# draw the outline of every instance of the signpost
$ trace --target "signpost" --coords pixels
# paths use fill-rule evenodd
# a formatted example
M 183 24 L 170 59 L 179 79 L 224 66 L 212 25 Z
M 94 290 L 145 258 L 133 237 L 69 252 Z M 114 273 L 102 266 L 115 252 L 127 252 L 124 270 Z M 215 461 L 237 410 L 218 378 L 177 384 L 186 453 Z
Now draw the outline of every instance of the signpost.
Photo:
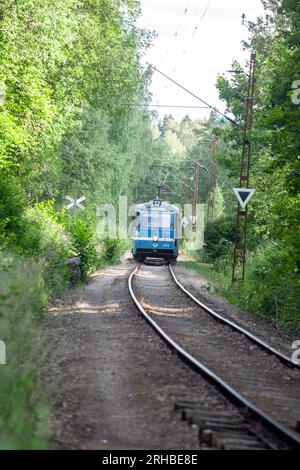
M 70 196 L 66 196 L 66 199 L 71 202 L 66 206 L 64 207 L 68 210 L 72 208 L 73 208 L 74 214 L 76 216 L 78 212 L 78 208 L 85 210 L 85 208 L 81 203 L 87 198 L 84 196 L 79 197 L 81 198 L 75 199 L 71 198 Z
M 239 203 L 237 208 L 236 225 L 236 232 L 233 253 L 232 278 L 232 283 L 239 280 L 243 281 L 245 277 L 246 254 L 247 248 L 246 244 L 247 240 L 248 210 L 247 205 L 255 190 L 249 188 L 250 169 L 251 157 L 253 113 L 255 78 L 256 52 L 251 53 L 248 81 L 244 122 L 243 133 L 242 153 L 240 169 L 240 188 L 233 188 Z
M 233 188 L 233 190 L 237 198 L 240 205 L 243 209 L 245 208 L 252 197 L 256 189 L 246 188 Z
M 181 221 L 181 225 L 183 226 L 184 229 L 188 224 L 189 222 L 187 218 L 185 217 L 183 217 Z

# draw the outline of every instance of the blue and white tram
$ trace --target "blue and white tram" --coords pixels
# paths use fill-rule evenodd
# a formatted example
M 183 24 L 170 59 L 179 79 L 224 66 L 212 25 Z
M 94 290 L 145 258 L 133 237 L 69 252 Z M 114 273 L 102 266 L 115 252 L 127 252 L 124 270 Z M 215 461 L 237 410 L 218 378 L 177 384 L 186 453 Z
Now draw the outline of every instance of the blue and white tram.
M 133 243 L 132 252 L 135 259 L 142 260 L 147 257 L 156 258 L 164 258 L 167 260 L 176 260 L 178 255 L 178 226 L 179 210 L 176 206 L 157 198 L 146 203 L 137 205 L 135 209 L 135 221 L 136 219 L 135 232 L 133 238 Z

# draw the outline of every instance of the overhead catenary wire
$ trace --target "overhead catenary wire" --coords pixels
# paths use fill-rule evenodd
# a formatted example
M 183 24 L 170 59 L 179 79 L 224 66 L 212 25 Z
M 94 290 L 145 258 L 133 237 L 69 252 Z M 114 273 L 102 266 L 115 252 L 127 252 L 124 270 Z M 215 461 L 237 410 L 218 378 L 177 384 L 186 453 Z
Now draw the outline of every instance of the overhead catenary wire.
M 183 184 L 190 189 L 193 190 L 193 188 L 184 182 L 178 177 L 173 173 L 169 171 L 169 174 L 181 183 Z
M 173 41 L 174 40 L 178 37 L 180 30 L 184 22 L 186 16 L 189 10 L 189 7 L 191 0 L 188 0 L 186 6 L 184 10 L 179 24 L 173 35 L 171 40 L 170 40 L 166 50 L 165 51 L 161 57 L 158 63 L 159 63 L 159 67 L 161 65 L 164 59 L 169 52 L 170 47 Z M 167 87 L 167 84 L 159 97 L 157 97 L 159 103 L 163 97 L 166 91 Z
M 182 54 L 186 54 L 186 52 L 188 48 L 193 40 L 195 36 L 198 31 L 201 24 L 207 12 L 212 1 L 213 0 L 209 0 L 205 7 L 203 12 L 201 16 L 199 21 L 194 28 L 194 30 L 190 40 L 189 41 L 182 52 Z M 164 96 L 168 87 L 166 85 L 161 95 L 158 99 L 158 101 L 159 103 Z M 172 72 L 175 73 L 177 68 L 176 65 L 174 68 L 173 66 Z M 161 63 L 160 61 L 159 66 Z
M 172 146 L 176 148 L 175 149 L 183 155 L 188 159 L 194 163 L 194 164 L 198 165 L 200 163 L 192 158 L 192 157 L 177 146 L 172 143 Z M 166 139 L 162 139 L 167 143 L 169 142 Z
M 170 40 L 167 48 L 161 57 L 159 61 L 159 63 L 160 65 L 168 52 L 169 52 L 170 46 L 173 40 L 174 39 L 178 36 L 181 28 L 183 24 L 187 13 L 188 13 L 189 7 L 191 0 L 188 0 L 186 4 L 185 8 L 181 16 L 181 18 L 177 28 L 176 28 L 175 32 L 172 36 L 172 39 Z
M 189 8 L 190 2 L 190 0 L 188 0 L 188 2 L 187 3 L 181 19 L 181 21 L 174 35 L 174 38 L 177 37 L 183 24 L 187 13 Z
M 209 0 L 205 7 L 203 12 L 198 23 L 196 25 L 192 34 L 191 38 L 187 44 L 182 52 L 184 54 L 185 54 L 192 41 L 197 33 L 202 22 L 209 8 L 212 1 L 213 0 Z
M 167 105 L 158 105 L 160 104 L 153 105 L 149 104 L 145 105 L 139 105 L 142 106 L 165 107 L 177 107 L 207 109 L 207 108 L 211 109 L 217 113 L 222 116 L 237 128 L 242 128 L 241 124 L 232 119 L 220 111 L 214 106 L 211 105 L 195 94 L 183 86 L 167 75 L 161 71 L 154 65 L 148 63 L 148 65 L 154 69 L 159 73 L 169 80 L 200 101 L 205 104 L 205 106 L 201 106 Z M 269 155 L 273 155 L 269 148 L 268 148 L 259 142 L 255 142 L 255 144 L 266 151 Z M 193 159 L 185 154 L 188 158 L 195 162 Z
M 128 106 L 137 107 L 154 107 L 173 108 L 189 108 L 204 109 L 208 109 L 208 106 L 200 106 L 182 105 L 168 105 L 152 104 L 148 103 L 150 104 L 133 104 Z
M 155 66 L 148 63 L 149 66 L 151 67 L 160 74 L 180 88 L 182 89 L 195 98 L 200 101 L 206 106 L 214 111 L 218 114 L 222 116 L 227 120 L 236 126 L 239 126 L 238 123 L 220 111 L 214 106 L 211 105 L 194 93 L 189 90 L 185 87 L 161 71 Z

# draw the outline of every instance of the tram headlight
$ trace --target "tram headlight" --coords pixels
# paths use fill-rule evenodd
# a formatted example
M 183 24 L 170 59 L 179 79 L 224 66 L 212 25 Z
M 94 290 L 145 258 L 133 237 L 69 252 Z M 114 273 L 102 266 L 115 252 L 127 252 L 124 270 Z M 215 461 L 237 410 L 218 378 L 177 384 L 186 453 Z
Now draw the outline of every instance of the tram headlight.
M 159 238 L 156 236 L 155 235 L 152 239 L 153 242 L 158 242 Z

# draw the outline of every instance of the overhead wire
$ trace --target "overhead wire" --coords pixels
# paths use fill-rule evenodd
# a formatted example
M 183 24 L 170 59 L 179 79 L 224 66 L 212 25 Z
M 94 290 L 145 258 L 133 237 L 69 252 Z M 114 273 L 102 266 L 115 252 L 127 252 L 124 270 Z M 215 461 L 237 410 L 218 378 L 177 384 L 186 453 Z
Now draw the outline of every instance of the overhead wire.
M 207 102 L 194 93 L 189 90 L 185 87 L 161 71 L 155 66 L 150 64 L 147 65 L 149 65 L 160 74 L 180 88 L 182 89 L 195 98 L 200 101 L 206 106 L 213 110 L 214 111 L 218 114 L 222 116 L 227 120 L 233 124 L 237 126 L 238 124 L 232 119 L 231 118 L 220 111 L 214 106 L 211 105 Z
M 184 105 L 169 105 L 153 104 L 148 103 L 144 104 L 131 104 L 127 106 L 134 107 L 142 107 L 140 108 L 147 107 L 156 107 L 173 108 L 191 108 L 202 109 L 206 109 L 209 107 L 207 106 L 202 106 Z
M 189 10 L 189 7 L 191 0 L 188 0 L 186 4 L 186 6 L 183 12 L 178 26 L 175 31 L 175 32 L 169 42 L 168 45 L 167 49 L 165 50 L 158 63 L 160 65 L 165 57 L 168 53 L 173 40 L 174 39 L 178 36 L 185 19 L 186 15 Z
M 196 25 L 195 25 L 191 38 L 187 44 L 182 52 L 182 54 L 186 54 L 186 52 L 188 48 L 193 40 L 195 36 L 198 31 L 201 24 L 211 4 L 212 0 L 208 0 L 208 2 L 205 7 L 200 18 L 200 19 Z M 158 103 L 161 101 L 165 94 L 168 87 L 167 85 L 166 85 L 161 95 L 157 98 Z M 176 66 L 172 69 L 172 73 L 175 73 L 177 68 Z M 160 61 L 158 65 L 159 67 L 162 61 Z
M 199 164 L 199 162 L 198 162 L 192 158 L 192 157 L 177 146 L 173 143 L 172 142 L 172 146 L 176 148 L 175 149 L 195 164 Z M 167 143 L 169 142 L 165 139 L 162 139 Z
M 169 42 L 167 48 L 162 55 L 159 61 L 158 62 L 159 66 L 160 66 L 168 53 L 169 53 L 170 47 L 173 41 L 177 38 L 185 20 L 187 13 L 188 13 L 191 0 L 188 0 L 186 4 L 185 8 L 183 12 L 179 23 L 177 28 L 176 29 Z M 158 101 L 160 101 L 165 92 L 168 87 L 167 84 L 164 88 L 163 92 L 159 98 L 158 96 Z
M 193 32 L 190 40 L 187 45 L 188 46 L 190 45 L 193 39 L 197 33 L 202 22 L 204 18 L 205 17 L 208 10 L 212 1 L 213 0 L 208 0 L 208 2 L 206 5 L 198 23 L 196 25 Z M 185 54 L 186 52 L 187 46 L 183 51 L 182 53 Z

